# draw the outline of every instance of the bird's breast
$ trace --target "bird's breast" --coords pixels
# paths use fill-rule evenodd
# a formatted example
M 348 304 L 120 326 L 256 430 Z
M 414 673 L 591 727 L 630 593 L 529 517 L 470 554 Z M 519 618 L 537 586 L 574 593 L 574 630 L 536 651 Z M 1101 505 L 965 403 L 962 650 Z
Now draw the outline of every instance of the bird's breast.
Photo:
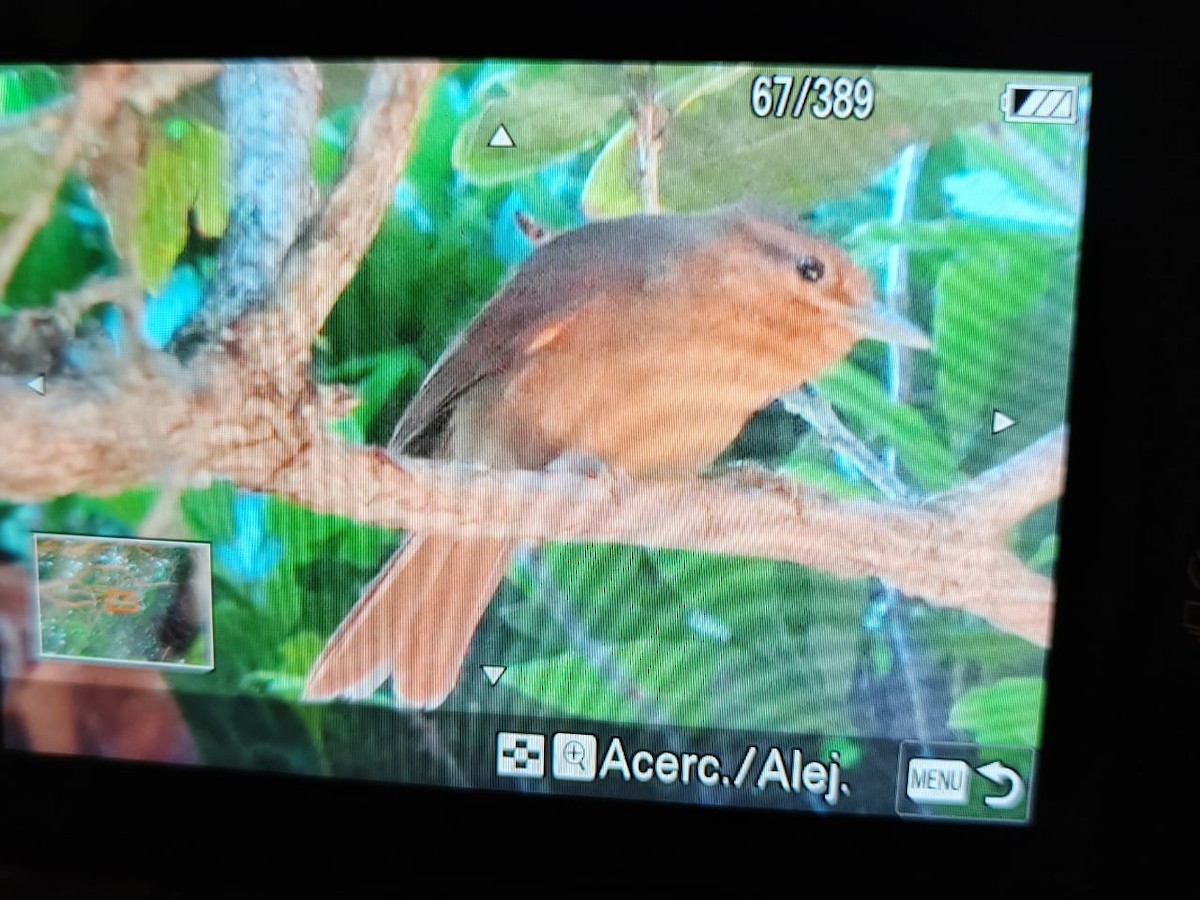
M 529 351 L 496 388 L 478 424 L 503 454 L 524 465 L 542 465 L 562 453 L 584 454 L 641 477 L 690 476 L 711 464 L 739 435 L 751 415 L 844 353 L 844 348 L 796 347 L 779 340 L 762 341 L 762 323 L 737 318 L 718 321 L 679 318 L 664 307 L 665 322 L 654 315 L 615 315 L 596 305 L 550 336 L 531 342 Z

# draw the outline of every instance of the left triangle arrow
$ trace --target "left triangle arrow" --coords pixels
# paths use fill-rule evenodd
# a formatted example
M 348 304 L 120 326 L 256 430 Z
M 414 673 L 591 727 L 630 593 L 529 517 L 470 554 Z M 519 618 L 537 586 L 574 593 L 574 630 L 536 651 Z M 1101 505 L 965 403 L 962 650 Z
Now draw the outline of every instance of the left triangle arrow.
M 46 393 L 46 379 L 44 374 L 40 374 L 33 378 L 26 383 L 27 386 L 40 395 L 44 396 Z

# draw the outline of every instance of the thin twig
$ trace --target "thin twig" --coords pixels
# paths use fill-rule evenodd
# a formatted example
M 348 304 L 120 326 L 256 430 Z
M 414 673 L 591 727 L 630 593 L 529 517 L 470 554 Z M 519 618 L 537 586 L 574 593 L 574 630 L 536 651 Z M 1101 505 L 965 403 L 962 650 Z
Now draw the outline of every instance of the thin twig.
M 908 611 L 903 602 L 905 598 L 895 586 L 884 582 L 882 600 L 886 619 L 912 711 L 912 735 L 921 740 L 927 740 L 931 734 L 929 718 L 904 624 L 896 619 Z M 892 226 L 899 227 L 912 218 L 915 206 L 917 182 L 927 149 L 924 145 L 909 145 L 900 156 L 889 218 Z M 907 248 L 897 242 L 889 249 L 884 288 L 884 302 L 889 310 L 901 316 L 907 316 L 909 304 L 909 261 Z M 911 386 L 911 351 L 890 343 L 887 347 L 887 383 L 889 398 L 894 405 L 900 406 L 908 403 Z M 895 447 L 888 447 L 884 461 L 888 471 L 897 478 L 898 456 Z
M 887 498 L 914 502 L 920 496 L 907 485 L 883 462 L 866 445 L 838 416 L 829 401 L 810 385 L 805 385 L 781 398 L 781 402 L 787 411 L 805 420 L 814 429 L 824 445 L 832 452 L 845 458 Z
M 645 71 L 631 75 L 632 87 L 632 112 L 634 120 L 634 161 L 638 186 L 641 195 L 643 211 L 654 215 L 661 212 L 659 174 L 666 110 L 657 102 L 655 69 L 652 64 Z
M 72 95 L 64 95 L 20 114 L 8 115 L 0 119 L 0 149 L 10 142 L 38 142 L 42 137 L 56 135 L 64 126 L 65 121 L 76 105 L 76 98 Z
M 535 246 L 539 246 L 551 240 L 555 235 L 551 230 L 527 213 L 518 210 L 514 215 L 517 224 L 523 235 Z
M 453 784 L 459 787 L 471 787 L 471 781 L 461 766 L 445 740 L 437 719 L 425 712 L 412 712 L 413 722 L 420 736 L 421 745 L 428 755 L 443 765 Z
M 546 567 L 541 550 L 526 547 L 517 553 L 516 563 L 527 572 L 536 587 L 538 598 L 559 625 L 571 646 L 608 684 L 616 693 L 636 708 L 640 720 L 665 728 L 672 728 L 672 720 L 658 704 L 629 674 L 610 646 L 592 636 L 586 625 L 575 612 L 570 599 L 562 590 Z
M 391 205 L 397 179 L 409 154 L 432 87 L 442 68 L 437 62 L 411 62 L 402 64 L 380 63 L 373 70 L 346 168 L 317 219 L 313 239 L 298 262 L 288 294 L 300 309 L 289 307 L 287 313 L 308 336 L 311 343 L 375 237 L 386 210 Z
M 197 62 L 147 63 L 138 65 L 125 93 L 124 100 L 143 115 L 149 115 L 164 105 L 173 102 L 186 90 L 211 80 L 219 74 L 223 67 L 220 63 L 204 61 Z
M 5 289 L 32 239 L 50 217 L 59 187 L 82 151 L 90 131 L 111 117 L 119 105 L 124 85 L 133 74 L 133 67 L 119 64 L 101 64 L 85 68 L 80 76 L 76 102 L 56 148 L 41 190 L 36 193 L 19 216 L 13 221 L 0 239 L 0 293 Z

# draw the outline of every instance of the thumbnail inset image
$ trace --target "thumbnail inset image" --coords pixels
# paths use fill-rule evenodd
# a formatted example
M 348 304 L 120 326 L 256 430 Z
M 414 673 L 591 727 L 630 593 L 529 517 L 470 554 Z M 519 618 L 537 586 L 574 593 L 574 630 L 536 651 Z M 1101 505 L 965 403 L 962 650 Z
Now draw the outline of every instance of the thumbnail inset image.
M 209 545 L 203 543 L 65 535 L 35 534 L 39 655 L 43 658 L 196 671 L 213 669 L 211 565 Z

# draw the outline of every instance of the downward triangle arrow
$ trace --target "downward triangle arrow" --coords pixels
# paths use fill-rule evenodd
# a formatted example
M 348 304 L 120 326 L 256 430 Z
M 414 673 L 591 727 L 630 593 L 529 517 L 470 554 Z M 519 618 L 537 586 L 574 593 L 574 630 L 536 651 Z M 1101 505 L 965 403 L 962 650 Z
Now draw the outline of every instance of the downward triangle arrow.
M 500 124 L 493 134 L 488 143 L 488 147 L 499 148 L 511 148 L 515 147 L 515 142 L 503 124 Z
M 487 665 L 483 665 L 481 668 L 485 676 L 491 685 L 495 686 L 499 681 L 506 671 L 507 666 Z

